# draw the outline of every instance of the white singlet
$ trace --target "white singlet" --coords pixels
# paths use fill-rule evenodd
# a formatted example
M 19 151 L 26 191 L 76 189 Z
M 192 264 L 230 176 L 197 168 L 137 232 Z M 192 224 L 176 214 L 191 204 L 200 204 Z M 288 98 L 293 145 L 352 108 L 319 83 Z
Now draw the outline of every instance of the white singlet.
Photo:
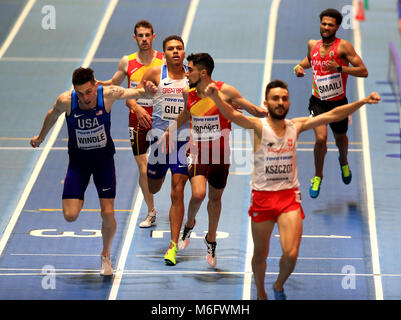
M 295 125 L 289 120 L 285 120 L 286 128 L 284 136 L 280 138 L 274 132 L 268 124 L 266 119 L 261 120 L 263 125 L 261 143 L 260 147 L 253 155 L 254 158 L 251 179 L 251 187 L 253 190 L 274 191 L 297 188 L 299 185 L 297 174 L 297 160 L 296 156 L 297 142 L 297 131 Z
M 153 114 L 152 112 L 153 129 L 160 130 L 164 132 L 172 122 L 177 118 L 179 114 L 184 108 L 183 89 L 188 85 L 188 81 L 186 77 L 179 80 L 170 79 L 168 75 L 167 65 L 162 65 L 160 82 L 159 83 L 157 92 L 153 98 Z M 180 128 L 177 132 L 178 141 L 184 141 L 188 140 L 189 132 L 189 122 Z M 187 130 L 186 136 L 180 135 L 180 131 Z

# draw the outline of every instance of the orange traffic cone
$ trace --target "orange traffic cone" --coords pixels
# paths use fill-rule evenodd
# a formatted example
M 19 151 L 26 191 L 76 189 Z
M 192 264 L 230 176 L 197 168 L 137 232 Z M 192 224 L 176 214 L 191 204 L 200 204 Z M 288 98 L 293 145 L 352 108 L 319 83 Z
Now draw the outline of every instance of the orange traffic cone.
M 364 21 L 365 19 L 364 5 L 362 0 L 358 1 L 358 6 L 356 15 L 355 19 L 360 21 Z

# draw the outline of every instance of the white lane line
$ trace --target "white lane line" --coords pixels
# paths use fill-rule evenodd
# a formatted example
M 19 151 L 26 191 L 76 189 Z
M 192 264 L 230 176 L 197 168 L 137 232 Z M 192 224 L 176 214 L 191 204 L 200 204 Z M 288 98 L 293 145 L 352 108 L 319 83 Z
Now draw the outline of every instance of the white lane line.
M 118 292 L 124 271 L 125 266 L 129 251 L 135 231 L 139 214 L 142 204 L 144 198 L 141 190 L 138 185 L 136 196 L 134 198 L 134 202 L 133 209 L 128 222 L 128 227 L 125 233 L 125 237 L 123 242 L 123 246 L 121 250 L 120 256 L 118 260 L 117 267 L 115 273 L 111 290 L 110 289 L 109 300 L 116 300 Z
M 368 215 L 368 219 L 372 260 L 373 273 L 377 276 L 374 276 L 374 280 L 376 300 L 383 300 L 383 291 L 381 278 L 380 259 L 377 236 L 375 210 L 374 203 L 375 205 L 374 197 L 372 173 L 370 150 L 367 116 L 366 111 L 366 105 L 360 109 L 361 129 L 364 167 L 366 191 L 366 196 Z M 362 52 L 361 37 L 359 23 L 355 18 L 354 20 L 354 28 L 355 50 L 362 58 Z M 365 96 L 364 79 L 359 77 L 357 79 L 358 99 L 363 99 Z M 358 4 L 358 0 L 353 0 L 354 11 L 356 12 Z
M 10 32 L 0 49 L 0 59 L 2 59 L 5 53 L 8 49 L 21 27 L 30 11 L 34 4 L 35 4 L 36 0 L 29 0 L 25 6 Z
M 188 270 L 124 270 L 124 276 L 135 275 L 141 276 L 152 275 L 162 276 L 179 275 L 177 276 L 186 275 L 242 275 L 245 277 L 253 274 L 252 273 L 239 271 L 238 272 L 224 271 L 210 271 Z M 53 273 L 57 276 L 72 276 L 91 275 L 99 277 L 100 270 L 96 269 L 55 269 Z M 7 270 L 0 270 L 0 276 L 41 276 L 48 275 L 48 273 L 44 273 L 42 269 L 27 269 L 19 271 L 14 269 Z M 344 277 L 344 275 L 350 275 L 349 273 L 331 272 L 333 273 L 327 272 L 323 273 L 317 272 L 295 272 L 290 275 L 293 276 L 304 276 L 315 277 L 319 276 L 332 277 Z M 397 274 L 393 273 L 389 274 L 380 274 L 380 275 L 368 273 L 356 273 L 352 276 L 361 277 L 378 277 L 376 276 L 394 278 L 400 278 L 401 274 Z M 278 272 L 266 272 L 265 275 L 278 275 Z M 22 272 L 24 271 L 32 271 L 30 272 Z
M 3 57 L 2 60 L 9 62 L 48 62 L 52 63 L 57 62 L 61 63 L 64 62 L 68 63 L 71 62 L 78 62 L 82 60 L 82 58 L 60 57 Z M 263 64 L 266 62 L 262 59 L 250 59 L 228 58 L 215 58 L 214 61 L 217 65 L 218 63 L 227 64 Z M 94 58 L 91 63 L 118 63 L 121 58 Z M 273 59 L 272 64 L 287 64 L 291 65 L 295 64 L 299 62 L 299 60 L 279 59 Z
M 297 260 L 322 260 L 335 261 L 337 260 L 342 261 L 346 260 L 347 261 L 363 261 L 367 259 L 362 258 L 354 258 L 338 257 L 340 258 L 332 257 L 298 257 Z M 147 255 L 141 254 L 143 255 L 137 254 L 139 255 L 135 255 L 135 257 L 140 258 L 146 258 L 144 259 L 152 258 L 159 259 L 164 257 L 164 255 L 149 254 Z M 193 259 L 201 259 L 203 260 L 205 256 L 203 255 L 193 255 L 177 254 L 177 257 L 182 258 L 186 258 L 186 259 L 190 258 Z M 219 259 L 230 259 L 237 260 L 241 258 L 242 256 L 235 255 L 231 256 L 225 256 L 219 255 Z M 282 258 L 280 257 L 268 257 L 267 259 L 274 260 L 278 260 Z
M 278 13 L 279 8 L 280 4 L 280 0 L 273 0 L 270 9 L 269 24 L 266 42 L 266 48 L 264 66 L 264 72 L 263 79 L 260 92 L 261 92 L 261 97 L 260 104 L 262 107 L 264 100 L 264 93 L 266 84 L 270 81 L 271 77 L 271 73 L 274 54 L 275 39 Z M 248 228 L 247 247 L 245 261 L 245 273 L 242 300 L 251 300 L 252 273 L 251 261 L 253 253 L 253 243 L 251 229 L 251 219 L 248 219 Z
M 109 300 L 116 300 L 123 275 L 125 272 L 124 270 L 129 251 L 135 231 L 136 226 L 139 213 L 142 205 L 143 199 L 143 194 L 141 190 L 138 186 L 136 195 L 133 200 L 134 204 L 133 212 L 131 215 L 127 230 L 123 242 L 123 247 L 120 254 L 117 265 L 117 269 L 115 273 L 111 290 L 109 296 Z M 187 13 L 185 22 L 181 36 L 186 46 L 189 38 L 190 33 L 196 13 L 199 2 L 199 0 L 191 0 Z
M 59 57 L 58 57 L 4 57 L 0 60 L 8 62 L 47 62 L 51 63 L 58 62 L 78 62 L 82 61 L 82 58 Z
M 188 45 L 189 38 L 193 23 L 199 3 L 199 0 L 191 0 L 191 2 L 189 6 L 185 22 L 183 28 L 181 37 L 184 42 L 186 48 Z
M 58 253 L 13 253 L 9 256 L 40 256 L 63 257 L 92 257 L 97 258 L 100 256 L 97 254 L 80 254 Z M 367 259 L 364 258 L 352 257 L 298 257 L 297 261 L 298 260 L 354 260 L 358 260 L 362 261 Z M 138 254 L 134 257 L 141 258 L 160 258 L 164 255 L 150 255 Z M 177 256 L 188 258 L 199 258 L 204 259 L 204 255 L 179 255 Z M 219 254 L 219 259 L 237 259 L 241 257 L 237 255 L 233 256 L 220 256 Z M 0 268 L 0 271 L 5 270 L 30 270 L 32 269 L 20 268 Z M 277 260 L 282 258 L 278 256 L 277 257 L 271 256 L 266 259 Z
M 65 114 L 62 114 L 59 118 L 53 128 L 45 146 L 37 162 L 14 211 L 0 241 L 0 257 L 17 222 L 21 212 L 43 166 L 64 122 Z M 111 16 L 119 0 L 112 0 L 109 4 L 102 20 L 100 24 L 95 37 L 84 61 L 82 66 L 86 67 L 89 66 L 92 59 L 99 45 Z
M 69 254 L 53 253 L 55 254 L 47 253 L 15 253 L 11 254 L 8 255 L 12 256 L 53 256 L 51 257 L 60 256 L 73 257 L 71 256 L 78 257 L 94 257 L 98 258 L 100 256 L 97 254 Z M 0 269 L 1 271 L 1 267 Z
M 302 238 L 318 238 L 335 239 L 349 239 L 353 238 L 351 236 L 333 235 L 302 235 Z M 273 236 L 279 238 L 280 236 L 281 235 L 277 234 Z

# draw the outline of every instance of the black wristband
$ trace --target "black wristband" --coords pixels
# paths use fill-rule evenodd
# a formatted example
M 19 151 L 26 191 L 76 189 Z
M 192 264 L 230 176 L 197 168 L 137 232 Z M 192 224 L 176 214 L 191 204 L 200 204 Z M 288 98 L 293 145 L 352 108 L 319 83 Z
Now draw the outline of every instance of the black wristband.
M 338 73 L 339 72 L 342 72 L 343 70 L 342 66 L 340 64 L 337 68 Z

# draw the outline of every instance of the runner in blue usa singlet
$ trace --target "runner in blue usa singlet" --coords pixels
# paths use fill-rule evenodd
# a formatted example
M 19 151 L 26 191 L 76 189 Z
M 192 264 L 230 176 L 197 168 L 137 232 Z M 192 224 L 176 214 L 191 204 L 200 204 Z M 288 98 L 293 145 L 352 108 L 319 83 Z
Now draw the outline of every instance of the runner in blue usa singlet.
M 88 110 L 83 110 L 79 108 L 77 93 L 73 90 L 71 96 L 71 113 L 66 118 L 69 138 L 68 142 L 69 164 L 64 183 L 63 199 L 79 199 L 83 200 L 85 191 L 88 185 L 91 174 L 93 174 L 93 179 L 96 186 L 99 198 L 115 198 L 116 190 L 116 181 L 114 161 L 113 156 L 115 152 L 114 144 L 110 134 L 111 121 L 110 120 L 110 115 L 105 108 L 103 98 L 103 86 L 97 87 L 97 104 L 95 108 Z

